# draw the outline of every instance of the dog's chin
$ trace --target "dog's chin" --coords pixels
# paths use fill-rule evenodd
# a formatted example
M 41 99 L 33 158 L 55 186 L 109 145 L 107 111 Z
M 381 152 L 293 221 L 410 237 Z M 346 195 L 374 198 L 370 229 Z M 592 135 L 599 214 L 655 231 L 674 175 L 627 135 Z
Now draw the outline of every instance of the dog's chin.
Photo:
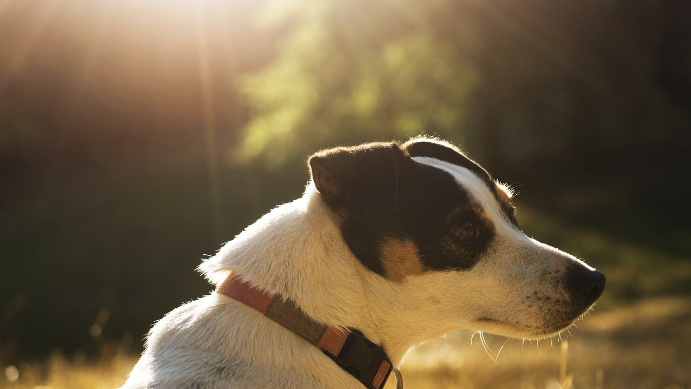
M 512 338 L 533 340 L 537 340 L 554 337 L 566 331 L 572 327 L 577 319 L 558 324 L 557 323 L 541 326 L 523 325 L 519 323 L 512 323 L 500 321 L 494 321 L 489 322 L 485 321 L 479 326 L 481 331 L 493 334 Z
M 523 339 L 537 340 L 554 337 L 560 334 L 569 330 L 573 326 L 575 321 L 571 321 L 562 325 L 556 326 L 552 326 L 544 328 L 532 333 L 522 336 Z

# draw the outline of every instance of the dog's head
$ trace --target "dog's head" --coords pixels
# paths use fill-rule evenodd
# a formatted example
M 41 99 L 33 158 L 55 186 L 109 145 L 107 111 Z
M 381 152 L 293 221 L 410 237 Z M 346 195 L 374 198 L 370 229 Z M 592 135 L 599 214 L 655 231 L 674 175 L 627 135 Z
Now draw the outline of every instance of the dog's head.
M 314 154 L 308 161 L 315 186 L 338 220 L 344 240 L 354 255 L 366 268 L 393 283 L 415 283 L 415 288 L 402 289 L 421 297 L 431 308 L 425 309 L 443 328 L 468 328 L 521 338 L 537 338 L 551 335 L 567 328 L 599 298 L 605 286 L 605 277 L 575 257 L 527 237 L 520 229 L 514 215 L 510 190 L 494 181 L 484 169 L 450 144 L 430 139 L 414 139 L 402 145 L 395 143 L 372 143 L 356 147 L 331 149 Z

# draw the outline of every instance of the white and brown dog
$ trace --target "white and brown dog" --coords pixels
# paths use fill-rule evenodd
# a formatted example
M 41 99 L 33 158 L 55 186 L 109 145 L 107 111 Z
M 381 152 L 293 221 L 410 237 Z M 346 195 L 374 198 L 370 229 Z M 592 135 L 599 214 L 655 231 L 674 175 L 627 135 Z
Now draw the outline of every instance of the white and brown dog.
M 348 148 L 335 148 L 314 154 L 309 160 L 311 179 L 302 198 L 278 207 L 247 228 L 199 268 L 217 287 L 216 292 L 175 309 L 154 325 L 148 337 L 146 349 L 123 388 L 208 389 L 249 388 L 381 388 L 393 367 L 398 366 L 411 346 L 463 328 L 520 338 L 545 338 L 565 330 L 597 300 L 605 287 L 605 277 L 575 257 L 527 237 L 516 224 L 510 190 L 494 181 L 485 170 L 449 143 L 420 137 L 405 143 L 374 143 Z

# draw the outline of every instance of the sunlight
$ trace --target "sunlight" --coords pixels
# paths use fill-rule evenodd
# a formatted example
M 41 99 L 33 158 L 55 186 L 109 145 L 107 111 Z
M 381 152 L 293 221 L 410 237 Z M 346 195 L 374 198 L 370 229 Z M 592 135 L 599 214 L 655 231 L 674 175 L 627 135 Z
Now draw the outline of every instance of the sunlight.
M 82 97 L 92 78 L 103 47 L 103 41 L 113 14 L 117 0 L 104 0 L 101 10 L 96 18 L 97 22 L 97 29 L 96 33 L 92 35 L 90 44 L 88 45 L 86 57 L 83 63 L 78 82 L 76 83 L 75 90 L 70 111 L 78 109 L 79 105 L 79 101 Z
M 205 137 L 207 169 L 209 181 L 209 188 L 210 200 L 212 208 L 212 219 L 216 241 L 222 241 L 221 202 L 221 196 L 220 192 L 217 151 L 216 132 L 214 104 L 212 92 L 212 82 L 210 69 L 209 44 L 207 16 L 207 10 L 204 2 L 200 1 L 196 2 L 195 13 L 195 19 L 199 67 L 199 72 L 201 91 L 203 124 Z
M 207 31 L 209 52 L 223 54 L 237 62 L 242 62 L 241 56 L 253 56 L 253 50 L 230 51 L 228 42 L 238 39 L 238 21 L 243 21 L 244 25 L 251 25 L 253 21 L 252 10 L 256 7 L 251 0 L 222 1 L 218 0 L 199 1 L 189 0 L 105 0 L 94 2 L 87 0 L 49 0 L 21 2 L 0 1 L 0 23 L 12 28 L 11 32 L 5 34 L 6 53 L 10 55 L 0 67 L 0 94 L 29 66 L 44 66 L 79 61 L 79 65 L 71 67 L 79 71 L 74 77 L 70 111 L 78 110 L 80 101 L 88 92 L 93 80 L 113 72 L 105 69 L 118 65 L 117 72 L 127 72 L 130 77 L 143 66 L 155 66 L 165 68 L 188 66 L 195 63 L 195 56 L 185 56 L 197 39 L 197 9 L 202 4 L 207 15 L 203 22 Z M 74 46 L 74 50 L 54 53 L 57 48 L 53 43 L 66 40 Z M 153 56 L 155 60 L 148 63 L 141 63 L 143 56 Z M 39 62 L 47 56 L 55 63 Z M 119 77 L 120 85 L 125 81 L 129 77 Z M 120 56 L 113 58 L 114 52 L 122 52 Z
M 36 43 L 37 40 L 46 27 L 51 18 L 54 14 L 63 0 L 49 0 L 44 3 L 42 8 L 38 11 L 38 15 L 30 22 L 29 30 L 23 41 L 18 49 L 11 57 L 6 69 L 0 70 L 0 93 L 1 95 L 10 81 L 25 63 L 27 57 Z M 0 11 L 6 9 L 9 2 L 0 6 Z
M 2 19 L 3 15 L 7 10 L 9 8 L 10 2 L 12 0 L 3 0 L 5 1 L 0 1 L 0 20 Z

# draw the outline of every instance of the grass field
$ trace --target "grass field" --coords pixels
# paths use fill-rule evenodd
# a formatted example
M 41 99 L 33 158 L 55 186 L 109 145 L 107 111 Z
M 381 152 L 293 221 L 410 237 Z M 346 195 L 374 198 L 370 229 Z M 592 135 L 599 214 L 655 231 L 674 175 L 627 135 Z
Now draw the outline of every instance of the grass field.
M 502 338 L 486 334 L 484 347 L 478 334 L 462 331 L 417 347 L 408 355 L 402 369 L 407 389 L 568 389 L 691 389 L 691 261 L 687 258 L 627 242 L 620 242 L 591 231 L 560 226 L 538 214 L 524 211 L 520 216 L 530 234 L 584 258 L 605 272 L 608 278 L 607 290 L 593 312 L 562 338 L 532 342 Z M 102 357 L 94 361 L 81 357 L 56 354 L 44 361 L 27 361 L 11 366 L 0 366 L 0 388 L 83 389 L 116 388 L 123 383 L 137 356 L 127 352 L 120 342 L 104 342 L 102 346 Z M 385 389 L 395 389 L 392 378 Z
M 490 351 L 486 351 L 476 334 L 471 341 L 469 332 L 463 331 L 451 334 L 442 339 L 419 346 L 408 355 L 402 371 L 406 388 L 423 389 L 491 389 L 606 389 L 691 389 L 691 299 L 677 297 L 648 299 L 602 312 L 597 311 L 564 336 L 565 342 L 545 340 L 538 342 L 523 342 L 489 335 L 485 336 Z M 23 363 L 15 367 L 3 367 L 5 376 L 0 388 L 63 389 L 95 389 L 116 388 L 125 381 L 126 375 L 136 361 L 136 356 L 122 353 L 116 348 L 106 352 L 99 362 L 91 362 L 78 358 L 69 358 L 56 354 L 44 363 Z M 395 385 L 392 379 L 385 389 L 394 389 Z

